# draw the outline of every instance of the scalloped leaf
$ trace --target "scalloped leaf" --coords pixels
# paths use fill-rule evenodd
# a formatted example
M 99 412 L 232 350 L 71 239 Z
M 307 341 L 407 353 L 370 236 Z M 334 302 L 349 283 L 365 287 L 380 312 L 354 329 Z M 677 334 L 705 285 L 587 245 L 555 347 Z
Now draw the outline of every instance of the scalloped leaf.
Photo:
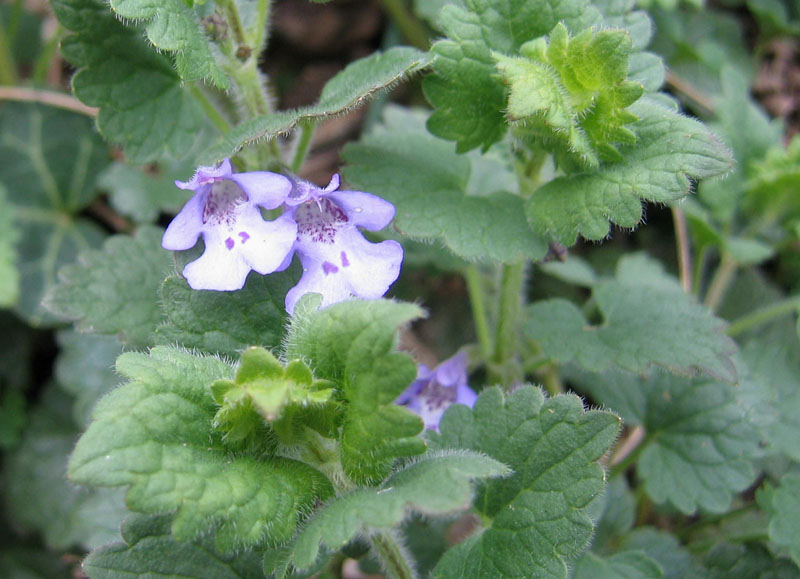
M 173 267 L 172 256 L 160 247 L 163 230 L 149 225 L 139 229 L 134 236 L 118 235 L 111 237 L 105 242 L 102 250 L 91 250 L 81 253 L 77 264 L 66 266 L 59 271 L 59 283 L 46 295 L 45 304 L 50 311 L 67 319 L 75 320 L 77 329 L 83 331 L 119 335 L 123 342 L 139 347 L 150 346 L 154 329 L 164 317 L 158 297 L 158 289 L 165 276 Z
M 344 172 L 352 186 L 385 198 L 396 205 L 395 226 L 403 235 L 417 239 L 439 238 L 455 254 L 468 260 L 478 259 L 514 263 L 524 258 L 541 259 L 547 251 L 545 240 L 531 230 L 524 216 L 524 200 L 502 188 L 504 178 L 514 172 L 499 163 L 490 166 L 491 178 L 480 179 L 486 157 L 457 155 L 450 144 L 429 134 L 424 127 L 424 115 L 388 107 L 384 114 L 384 124 L 355 144 L 349 144 L 342 153 L 347 165 Z
M 173 512 L 171 531 L 177 541 L 188 541 L 206 534 L 214 534 L 218 548 L 225 552 L 271 542 L 283 542 L 292 537 L 301 514 L 332 493 L 331 484 L 319 471 L 293 460 L 230 452 L 222 440 L 222 433 L 211 427 L 217 408 L 209 387 L 215 380 L 233 378 L 233 367 L 215 357 L 200 357 L 175 348 L 155 347 L 147 354 L 125 353 L 117 361 L 117 371 L 132 381 L 106 394 L 95 408 L 91 425 L 78 442 L 69 462 L 68 475 L 76 483 L 98 486 L 130 486 L 125 499 L 131 510 L 147 514 Z
M 689 375 L 699 370 L 721 380 L 735 382 L 738 376 L 732 357 L 737 351 L 735 342 L 724 333 L 726 323 L 683 291 L 677 279 L 665 273 L 660 263 L 641 254 L 624 257 L 619 261 L 615 278 L 597 282 L 592 289 L 593 299 L 603 317 L 602 323 L 592 325 L 577 306 L 565 299 L 555 298 L 530 305 L 524 331 L 528 337 L 538 341 L 545 355 L 563 362 L 574 361 L 584 368 L 599 372 L 614 366 L 645 374 L 653 364 L 677 373 Z
M 420 454 L 425 451 L 425 444 L 418 436 L 423 430 L 422 419 L 405 408 L 393 403 L 416 377 L 416 366 L 410 357 L 396 350 L 397 328 L 424 314 L 416 305 L 383 300 L 365 301 L 354 300 L 342 302 L 320 310 L 314 308 L 319 302 L 319 296 L 308 296 L 296 306 L 286 340 L 287 344 L 284 359 L 304 359 L 317 377 L 338 382 L 341 395 L 346 401 L 341 437 L 341 462 L 345 473 L 356 483 L 368 483 L 386 478 L 395 459 Z
M 359 489 L 340 496 L 330 502 L 314 515 L 298 534 L 284 558 L 284 566 L 288 563 L 301 570 L 312 567 L 322 553 L 339 549 L 356 537 L 366 537 L 376 530 L 390 530 L 409 517 L 412 511 L 430 516 L 443 515 L 468 508 L 474 493 L 473 482 L 482 479 L 507 476 L 510 471 L 502 463 L 480 454 L 466 451 L 456 453 L 435 453 L 429 454 L 396 472 L 377 488 Z
M 62 25 L 74 33 L 62 41 L 62 54 L 79 69 L 72 79 L 73 92 L 86 105 L 99 107 L 97 126 L 106 139 L 122 146 L 129 161 L 139 164 L 162 159 L 165 155 L 178 159 L 193 157 L 216 133 L 198 101 L 192 94 L 192 87 L 183 83 L 168 56 L 154 52 L 138 28 L 120 23 L 105 1 L 99 0 L 54 0 L 51 6 Z
M 216 62 L 207 40 L 201 30 L 200 22 L 192 10 L 182 0 L 111 0 L 110 5 L 113 11 L 124 20 L 147 21 L 145 31 L 148 39 L 156 50 L 173 53 L 178 74 L 185 81 L 206 79 L 222 90 L 227 90 L 230 84 L 227 78 Z
M 572 246 L 580 235 L 589 240 L 601 240 L 609 234 L 609 222 L 621 227 L 633 228 L 641 222 L 643 201 L 662 203 L 679 199 L 689 194 L 693 181 L 727 173 L 733 166 L 733 161 L 727 149 L 702 123 L 684 116 L 649 97 L 643 97 L 627 109 L 639 119 L 628 126 L 639 137 L 635 144 L 621 150 L 623 157 L 620 162 L 601 166 L 595 171 L 558 177 L 536 190 L 527 202 L 526 211 L 528 219 L 534 230 L 551 236 L 564 245 Z
M 605 477 L 602 467 L 595 462 L 607 451 L 619 432 L 620 419 L 610 411 L 585 411 L 581 399 L 572 395 L 561 395 L 547 400 L 538 388 L 526 386 L 506 395 L 496 386 L 483 391 L 472 410 L 462 405 L 450 406 L 440 424 L 441 434 L 429 436 L 432 448 L 463 448 L 481 452 L 510 466 L 514 472 L 513 476 L 487 482 L 479 490 L 474 505 L 487 523 L 487 528 L 450 549 L 435 568 L 433 575 L 438 578 L 560 577 L 567 578 L 567 562 L 586 547 L 592 535 L 593 525 L 588 513 L 588 506 L 604 488 Z

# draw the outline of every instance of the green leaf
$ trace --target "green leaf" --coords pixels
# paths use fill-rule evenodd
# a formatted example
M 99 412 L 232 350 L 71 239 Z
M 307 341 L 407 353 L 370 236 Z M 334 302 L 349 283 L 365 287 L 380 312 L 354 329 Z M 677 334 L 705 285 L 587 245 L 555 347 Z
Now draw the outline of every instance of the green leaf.
M 624 257 L 618 264 L 615 278 L 598 282 L 592 289 L 593 300 L 603 317 L 602 324 L 592 325 L 577 306 L 566 300 L 559 298 L 533 303 L 528 309 L 525 333 L 529 338 L 537 340 L 546 355 L 562 362 L 574 361 L 586 369 L 598 372 L 616 366 L 635 372 L 645 373 L 654 364 L 678 373 L 690 374 L 698 370 L 720 379 L 735 382 L 738 376 L 731 357 L 736 351 L 736 344 L 724 334 L 725 323 L 683 291 L 678 281 L 665 273 L 658 262 L 639 254 Z
M 58 332 L 57 339 L 60 350 L 55 367 L 55 379 L 63 390 L 75 397 L 72 406 L 74 422 L 82 426 L 88 425 L 92 408 L 99 398 L 118 384 L 119 378 L 113 371 L 115 360 L 122 352 L 122 346 L 115 337 L 95 334 L 82 334 L 71 330 Z
M 432 448 L 462 448 L 481 452 L 510 466 L 515 473 L 508 478 L 491 481 L 482 486 L 474 503 L 485 521 L 492 521 L 486 529 L 449 550 L 433 572 L 436 578 L 465 577 L 477 578 L 522 577 L 567 577 L 567 560 L 580 553 L 591 539 L 592 524 L 586 509 L 603 489 L 605 479 L 602 467 L 595 463 L 608 449 L 616 437 L 620 426 L 620 418 L 609 412 L 584 410 L 582 403 L 576 396 L 564 395 L 546 400 L 540 390 L 527 386 L 505 396 L 496 386 L 483 391 L 472 409 L 459 405 L 450 406 L 440 423 L 441 434 L 429 436 Z
M 300 570 L 311 567 L 322 552 L 338 550 L 353 539 L 381 529 L 390 529 L 398 525 L 414 511 L 430 516 L 441 515 L 468 508 L 474 493 L 472 481 L 506 475 L 510 472 L 504 465 L 483 455 L 466 451 L 452 453 L 431 453 L 396 472 L 377 488 L 359 489 L 338 497 L 315 514 L 294 540 L 287 560 Z
M 17 256 L 16 243 L 20 236 L 15 217 L 13 207 L 9 202 L 5 188 L 0 183 L 0 307 L 9 307 L 14 305 L 19 298 L 19 292 L 20 276 L 17 264 Z
M 725 579 L 737 577 L 744 577 L 760 579 L 800 579 L 800 570 L 787 559 L 774 557 L 767 549 L 760 545 L 754 543 L 738 544 L 723 543 L 714 547 L 704 561 L 706 567 L 708 571 L 707 579 Z
M 641 84 L 626 80 L 629 68 L 628 60 L 633 48 L 628 31 L 608 29 L 597 31 L 589 28 L 571 38 L 563 23 L 559 23 L 550 31 L 549 42 L 542 38 L 526 42 L 520 49 L 521 57 L 509 57 L 499 53 L 492 53 L 509 89 L 506 115 L 516 129 L 516 135 L 542 143 L 546 149 L 555 149 L 557 160 L 571 165 L 597 167 L 601 160 L 617 161 L 622 158 L 616 147 L 621 144 L 632 144 L 637 140 L 635 135 L 627 126 L 638 119 L 626 109 L 642 96 L 644 89 Z
M 420 454 L 425 450 L 425 443 L 417 436 L 423 429 L 421 418 L 393 402 L 416 378 L 416 366 L 410 357 L 396 351 L 396 333 L 397 327 L 423 315 L 416 305 L 383 300 L 369 301 L 347 301 L 319 310 L 314 309 L 316 298 L 308 297 L 296 307 L 287 336 L 286 359 L 305 359 L 317 377 L 336 382 L 343 398 L 347 401 L 341 437 L 341 464 L 348 477 L 359 483 L 381 480 L 388 474 L 395 459 Z
M 403 235 L 416 239 L 440 238 L 453 253 L 470 260 L 479 259 L 512 263 L 524 258 L 541 259 L 547 251 L 547 245 L 541 237 L 531 231 L 525 219 L 522 198 L 504 191 L 487 189 L 472 193 L 470 177 L 480 168 L 481 158 L 456 154 L 450 144 L 432 136 L 423 128 L 424 116 L 397 108 L 386 108 L 383 127 L 377 128 L 358 143 L 347 145 L 342 156 L 348 164 L 344 173 L 353 186 L 385 198 L 396 205 L 395 226 Z
M 178 542 L 170 535 L 169 516 L 146 517 L 138 515 L 127 518 L 122 527 L 123 543 L 119 542 L 102 547 L 92 552 L 83 562 L 83 570 L 93 579 L 117 579 L 128 576 L 145 577 L 157 577 L 161 579 L 263 579 L 259 555 L 251 552 L 241 552 L 234 555 L 223 555 L 215 550 L 212 542 L 206 539 L 196 542 Z
M 691 181 L 725 173 L 731 169 L 733 161 L 722 143 L 702 124 L 665 107 L 648 97 L 644 97 L 628 109 L 640 119 L 628 126 L 638 137 L 636 144 L 621 150 L 623 158 L 620 162 L 602 166 L 596 171 L 559 177 L 541 187 L 530 197 L 526 208 L 528 219 L 535 231 L 552 235 L 555 239 L 568 246 L 575 243 L 579 235 L 592 240 L 601 240 L 609 234 L 609 221 L 621 227 L 634 228 L 642 219 L 642 201 L 663 203 L 685 197 L 691 190 Z
M 779 546 L 786 548 L 794 563 L 800 566 L 800 529 L 796 523 L 800 518 L 800 475 L 793 473 L 789 473 L 780 478 L 778 487 L 769 487 L 758 494 L 758 504 L 769 514 L 769 525 L 768 530 L 770 539 Z
M 524 43 L 546 34 L 559 22 L 563 22 L 571 30 L 581 30 L 600 21 L 600 13 L 582 0 L 568 0 L 561 2 L 546 0 L 464 0 L 464 6 L 446 5 L 438 17 L 448 38 L 433 44 L 432 51 L 437 57 L 434 63 L 434 74 L 425 78 L 423 85 L 425 95 L 435 109 L 428 122 L 428 129 L 438 137 L 457 142 L 457 152 L 465 152 L 478 147 L 485 149 L 502 139 L 507 129 L 504 113 L 506 105 L 506 90 L 497 75 L 492 50 L 513 56 Z
M 350 64 L 330 80 L 324 87 L 317 104 L 302 108 L 275 113 L 254 118 L 237 126 L 218 143 L 214 145 L 203 154 L 204 163 L 208 164 L 233 155 L 247 145 L 266 139 L 274 139 L 293 130 L 298 124 L 315 123 L 326 118 L 339 115 L 364 105 L 370 98 L 388 89 L 409 76 L 427 67 L 431 61 L 431 56 L 411 47 L 395 47 L 382 53 L 376 52 Z
M 134 236 L 118 235 L 108 239 L 101 250 L 91 250 L 81 253 L 78 263 L 62 268 L 59 273 L 60 281 L 46 297 L 46 305 L 53 312 L 65 318 L 75 320 L 77 330 L 118 335 L 123 342 L 140 347 L 151 345 L 153 331 L 163 317 L 157 289 L 172 266 L 172 259 L 168 251 L 161 249 L 161 238 L 164 232 L 159 228 L 146 226 L 139 229 Z
M 797 206 L 796 197 L 796 192 L 800 183 L 800 138 L 796 134 L 787 147 L 777 146 L 770 148 L 763 159 L 753 163 L 751 167 L 751 177 L 747 184 L 747 194 L 744 205 L 745 211 L 756 211 L 761 214 L 765 214 L 775 219 L 786 221 L 800 219 L 800 210 Z
M 797 461 L 800 460 L 800 449 L 797 442 L 800 438 L 800 342 L 790 334 L 786 338 L 781 332 L 768 332 L 749 341 L 742 349 L 742 357 L 747 363 L 748 375 L 742 386 L 745 394 L 752 393 L 752 399 L 749 405 L 753 410 L 767 440 L 774 449 Z
M 587 553 L 576 562 L 575 570 L 573 575 L 574 579 L 658 579 L 664 577 L 663 571 L 658 563 L 641 551 L 627 551 L 617 553 L 605 559 L 593 553 Z
M 197 16 L 180 0 L 111 0 L 110 7 L 121 19 L 147 22 L 145 29 L 147 37 L 157 51 L 173 52 L 178 73 L 184 81 L 207 79 L 218 88 L 226 91 L 229 87 L 229 81 L 215 61 L 208 41 L 203 34 Z
M 266 276 L 250 274 L 243 289 L 235 292 L 197 291 L 190 288 L 185 280 L 176 276 L 168 277 L 161 286 L 160 297 L 168 320 L 156 329 L 156 344 L 180 344 L 188 348 L 195 348 L 211 353 L 219 353 L 235 357 L 248 346 L 258 345 L 268 348 L 277 348 L 281 343 L 287 316 L 284 303 L 286 292 L 296 284 L 299 277 L 298 269 L 294 268 L 284 272 Z
M 592 551 L 600 553 L 606 552 L 608 548 L 615 547 L 618 538 L 629 532 L 634 526 L 636 514 L 636 500 L 627 483 L 623 477 L 614 477 L 609 482 L 599 503 L 600 510 L 592 519 L 596 521 L 594 534 L 592 542 Z
M 686 515 L 701 509 L 716 513 L 724 512 L 729 508 L 734 494 L 747 488 L 755 478 L 752 461 L 759 453 L 760 434 L 739 396 L 738 389 L 728 384 L 701 379 L 691 380 L 656 372 L 645 378 L 616 371 L 603 374 L 586 374 L 573 377 L 576 384 L 596 401 L 620 413 L 628 424 L 643 426 L 646 434 L 637 463 L 637 474 L 643 481 L 646 492 L 657 503 L 669 502 Z
M 639 527 L 626 537 L 618 547 L 626 551 L 642 551 L 660 565 L 663 571 L 665 579 L 699 579 L 705 576 L 688 551 L 673 534 L 650 527 Z
M 120 162 L 113 162 L 98 177 L 97 186 L 108 191 L 110 204 L 120 214 L 131 218 L 138 223 L 147 223 L 154 222 L 161 212 L 176 214 L 191 195 L 192 191 L 182 190 L 175 186 L 175 180 L 189 180 L 195 168 L 185 163 L 165 163 L 143 167 L 136 167 Z
M 176 541 L 187 541 L 209 533 L 215 536 L 217 547 L 224 552 L 270 542 L 285 542 L 294 533 L 300 514 L 331 493 L 330 483 L 317 470 L 292 460 L 230 453 L 211 423 L 217 409 L 208 386 L 216 380 L 232 378 L 233 368 L 216 357 L 199 357 L 174 348 L 156 347 L 149 354 L 125 353 L 117 360 L 117 371 L 132 381 L 106 395 L 95 408 L 92 423 L 77 445 L 69 463 L 68 475 L 75 482 L 100 486 L 129 486 L 125 500 L 131 510 L 148 514 L 172 512 L 171 530 Z
M 53 108 L 9 102 L 0 107 L 0 181 L 5 187 L 20 237 L 16 243 L 21 287 L 15 310 L 31 325 L 48 325 L 57 320 L 41 306 L 42 296 L 55 284 L 57 268 L 73 261 L 79 251 L 98 244 L 104 235 L 98 226 L 77 216 L 95 197 L 94 181 L 96 173 L 107 163 L 107 149 L 93 131 L 91 121 L 83 116 Z
M 76 96 L 88 105 L 100 108 L 97 120 L 98 129 L 108 140 L 123 147 L 128 160 L 133 163 L 144 163 L 168 156 L 179 159 L 190 158 L 213 137 L 214 131 L 199 102 L 193 95 L 191 85 L 184 85 L 167 56 L 153 51 L 138 28 L 122 25 L 103 0 L 53 0 L 53 9 L 62 25 L 75 33 L 62 41 L 62 54 L 79 69 L 71 81 Z
M 41 532 L 48 547 L 57 550 L 65 550 L 75 547 L 92 548 L 119 538 L 119 524 L 128 513 L 123 500 L 123 493 L 117 489 L 87 489 L 70 484 L 65 477 L 67 459 L 79 432 L 70 415 L 71 400 L 63 393 L 51 387 L 46 391 L 40 404 L 33 412 L 22 442 L 15 452 L 7 457 L 4 466 L 4 488 L 10 515 L 16 526 L 29 531 L 35 530 Z

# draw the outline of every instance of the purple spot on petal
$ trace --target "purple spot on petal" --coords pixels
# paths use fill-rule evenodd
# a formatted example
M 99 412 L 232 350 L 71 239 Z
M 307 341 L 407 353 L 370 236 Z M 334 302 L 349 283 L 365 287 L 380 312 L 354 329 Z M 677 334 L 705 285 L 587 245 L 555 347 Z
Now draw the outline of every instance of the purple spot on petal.
M 338 267 L 331 263 L 327 261 L 326 261 L 322 263 L 322 268 L 326 276 L 327 275 L 333 273 L 337 273 L 338 271 Z
M 239 232 L 238 235 L 239 235 L 241 239 L 241 243 L 244 244 L 250 237 L 248 233 L 246 232 Z
M 225 241 L 225 244 L 228 250 L 232 250 L 235 244 L 234 240 L 232 238 L 228 237 Z
M 340 255 L 341 257 L 341 262 L 343 267 L 348 267 L 350 264 L 345 251 L 342 251 Z

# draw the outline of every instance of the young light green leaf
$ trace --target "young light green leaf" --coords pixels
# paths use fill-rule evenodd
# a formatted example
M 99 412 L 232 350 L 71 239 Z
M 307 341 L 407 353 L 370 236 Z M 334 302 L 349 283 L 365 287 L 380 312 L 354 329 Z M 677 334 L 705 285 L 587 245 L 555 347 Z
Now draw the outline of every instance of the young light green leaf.
M 70 484 L 65 477 L 67 460 L 79 431 L 70 414 L 71 398 L 50 386 L 33 412 L 22 441 L 15 451 L 5 457 L 3 486 L 9 514 L 15 526 L 28 531 L 37 531 L 43 534 L 45 542 L 51 549 L 64 550 L 76 547 L 88 549 L 119 539 L 119 523 L 128 513 L 123 500 L 123 493 L 118 489 L 87 489 Z
M 525 332 L 528 337 L 537 340 L 545 354 L 561 362 L 574 361 L 587 369 L 598 372 L 614 366 L 644 374 L 654 364 L 678 373 L 689 374 L 698 370 L 720 379 L 735 382 L 738 376 L 731 357 L 736 351 L 736 344 L 724 334 L 725 323 L 683 291 L 678 281 L 665 273 L 659 263 L 640 254 L 624 257 L 618 264 L 615 279 L 598 282 L 592 289 L 594 300 L 604 319 L 602 324 L 591 325 L 579 308 L 567 300 L 556 298 L 532 304 L 528 309 Z
M 99 398 L 118 384 L 120 380 L 113 370 L 116 358 L 122 353 L 122 346 L 114 336 L 80 333 L 70 330 L 57 333 L 57 339 L 60 349 L 55 368 L 55 376 L 58 386 L 76 398 L 71 405 L 75 423 L 84 427 L 88 425 L 92 408 Z
M 5 187 L 20 237 L 16 244 L 20 278 L 20 290 L 16 310 L 31 325 L 53 324 L 57 319 L 41 306 L 42 296 L 55 284 L 57 268 L 73 261 L 79 251 L 98 244 L 103 236 L 101 229 L 86 220 L 77 217 L 78 213 L 89 204 L 95 195 L 94 177 L 107 161 L 107 149 L 93 132 L 91 121 L 83 116 L 53 108 L 8 102 L 0 108 L 0 181 Z
M 109 238 L 101 250 L 91 250 L 81 253 L 77 264 L 66 266 L 59 271 L 60 281 L 45 298 L 46 306 L 54 313 L 75 321 L 77 330 L 119 335 L 123 342 L 140 347 L 151 345 L 153 331 L 163 317 L 158 298 L 158 289 L 162 281 L 173 266 L 170 254 L 161 248 L 162 229 L 147 226 L 139 229 L 135 236 L 119 235 Z
M 595 463 L 608 449 L 619 431 L 620 419 L 610 412 L 584 410 L 582 402 L 576 396 L 564 395 L 546 400 L 540 390 L 527 385 L 506 396 L 498 387 L 482 391 L 473 409 L 460 405 L 450 406 L 440 423 L 441 434 L 429 436 L 432 448 L 462 448 L 481 452 L 510 466 L 515 471 L 511 477 L 482 484 L 474 505 L 491 526 L 448 551 L 434 570 L 434 577 L 441 578 L 562 577 L 567 578 L 567 560 L 576 556 L 585 548 L 592 534 L 592 524 L 586 509 L 602 490 L 605 478 L 602 467 Z
M 480 161 L 454 152 L 451 144 L 430 135 L 424 128 L 424 116 L 390 107 L 385 113 L 384 124 L 357 143 L 348 145 L 343 152 L 343 158 L 348 164 L 344 172 L 352 186 L 388 199 L 396 205 L 395 226 L 404 235 L 418 239 L 440 238 L 452 252 L 468 260 L 480 259 L 512 263 L 524 258 L 541 259 L 547 251 L 547 245 L 542 237 L 532 232 L 524 217 L 523 201 L 521 197 L 500 190 L 483 190 L 477 195 L 469 191 L 471 174 L 476 171 Z
M 382 480 L 388 474 L 395 459 L 420 454 L 425 451 L 425 443 L 418 437 L 423 427 L 421 419 L 403 407 L 393 404 L 396 399 L 416 377 L 416 366 L 410 357 L 396 351 L 396 333 L 399 326 L 423 315 L 423 311 L 413 304 L 385 301 L 346 301 L 320 310 L 314 309 L 315 299 L 309 296 L 295 308 L 287 337 L 285 359 L 305 359 L 317 377 L 334 381 L 347 403 L 341 437 L 341 459 L 344 472 L 353 480 L 360 483 Z
M 760 492 L 757 498 L 760 506 L 767 512 L 770 520 L 768 530 L 770 539 L 778 545 L 787 549 L 793 561 L 800 567 L 800 529 L 796 523 L 800 518 L 800 475 L 793 473 L 789 473 L 780 478 L 778 487 L 770 487 Z
M 506 115 L 516 129 L 517 136 L 543 143 L 546 150 L 554 149 L 560 165 L 597 167 L 601 160 L 618 162 L 622 158 L 617 146 L 636 142 L 636 135 L 627 126 L 638 119 L 626 109 L 642 96 L 644 89 L 641 84 L 626 80 L 629 68 L 628 59 L 633 50 L 630 35 L 624 30 L 607 29 L 598 31 L 587 29 L 572 38 L 563 23 L 558 23 L 550 33 L 548 42 L 542 38 L 530 41 L 520 47 L 521 57 L 511 57 L 498 53 L 493 53 L 497 66 L 509 88 Z
M 620 162 L 602 166 L 595 171 L 559 177 L 537 189 L 527 202 L 527 217 L 535 231 L 550 235 L 568 247 L 575 243 L 579 235 L 592 240 L 601 240 L 609 234 L 609 221 L 621 227 L 634 227 L 641 221 L 643 200 L 661 203 L 685 197 L 690 191 L 692 179 L 701 179 L 725 173 L 732 168 L 733 162 L 729 153 L 722 143 L 700 122 L 683 116 L 648 97 L 643 97 L 628 109 L 640 119 L 628 126 L 639 137 L 635 144 L 622 150 L 623 158 Z
M 574 579 L 659 579 L 664 577 L 663 571 L 658 563 L 641 551 L 623 551 L 606 558 L 590 552 L 583 555 L 575 565 Z
M 286 318 L 284 301 L 287 291 L 296 284 L 300 276 L 296 267 L 284 272 L 266 276 L 251 274 L 241 290 L 234 292 L 200 291 L 192 290 L 184 279 L 174 276 L 167 278 L 161 286 L 160 297 L 168 320 L 156 328 L 155 342 L 161 344 L 180 344 L 188 348 L 196 348 L 209 353 L 218 353 L 235 357 L 247 347 L 256 345 L 274 349 L 281 344 Z
M 208 539 L 201 539 L 196 542 L 178 542 L 170 535 L 170 517 L 164 515 L 152 517 L 134 515 L 125 520 L 122 526 L 122 534 L 124 541 L 106 545 L 90 553 L 83 563 L 83 570 L 93 579 L 118 579 L 125 576 L 150 577 L 156 576 L 161 579 L 263 579 L 260 557 L 252 552 L 240 552 L 233 555 L 220 554 Z
M 17 255 L 16 244 L 20 235 L 14 213 L 13 207 L 9 202 L 5 188 L 0 184 L 0 307 L 6 308 L 14 305 L 19 297 L 19 290 L 20 276 L 17 264 Z
M 71 82 L 76 96 L 88 105 L 100 108 L 97 120 L 98 129 L 108 140 L 123 147 L 128 161 L 135 163 L 144 163 L 168 156 L 179 159 L 191 157 L 212 138 L 215 132 L 197 99 L 193 96 L 191 86 L 183 84 L 167 56 L 153 51 L 137 28 L 122 25 L 103 0 L 53 0 L 52 6 L 61 24 L 75 33 L 62 41 L 62 54 L 79 69 Z
M 203 34 L 197 17 L 187 5 L 180 0 L 111 0 L 110 6 L 121 19 L 137 21 L 141 20 L 147 22 L 145 29 L 147 37 L 157 51 L 173 52 L 178 73 L 184 81 L 207 79 L 220 89 L 227 90 L 230 82 L 215 61 L 209 42 Z
M 358 536 L 369 536 L 372 531 L 390 529 L 398 525 L 413 512 L 423 513 L 430 516 L 441 515 L 468 508 L 474 492 L 472 481 L 508 475 L 509 471 L 502 463 L 480 454 L 467 451 L 449 453 L 431 453 L 396 472 L 377 488 L 359 489 L 339 497 L 317 512 L 294 539 L 288 559 L 298 570 L 312 567 L 322 551 L 335 551 Z
M 439 137 L 457 142 L 457 152 L 465 152 L 478 147 L 485 149 L 502 139 L 507 129 L 504 114 L 506 103 L 506 91 L 497 75 L 492 50 L 513 56 L 524 43 L 546 34 L 560 21 L 572 30 L 581 30 L 601 20 L 599 12 L 582 0 L 568 0 L 563 2 L 514 0 L 464 0 L 464 6 L 448 5 L 440 13 L 440 22 L 448 38 L 435 43 L 431 51 L 438 56 L 434 62 L 434 74 L 426 78 L 423 85 L 425 94 L 435 109 L 428 122 L 428 129 Z
M 293 460 L 231 453 L 211 424 L 217 408 L 210 391 L 210 384 L 219 379 L 230 379 L 234 368 L 215 357 L 199 357 L 177 349 L 156 346 L 149 354 L 125 353 L 117 360 L 117 371 L 132 381 L 113 390 L 98 403 L 93 414 L 94 421 L 78 443 L 69 463 L 68 475 L 74 482 L 99 486 L 129 486 L 125 500 L 131 510 L 148 514 L 172 512 L 171 531 L 177 541 L 187 541 L 209 533 L 215 536 L 218 548 L 225 552 L 270 542 L 286 542 L 294 533 L 300 514 L 311 507 L 314 501 L 326 498 L 332 491 L 329 481 L 316 470 Z
M 739 397 L 737 388 L 728 384 L 702 379 L 689 380 L 655 371 L 645 378 L 617 371 L 609 371 L 602 375 L 586 373 L 574 376 L 573 382 L 583 391 L 589 392 L 594 400 L 620 412 L 627 423 L 643 425 L 646 435 L 637 464 L 637 474 L 643 481 L 648 495 L 657 503 L 669 502 L 685 514 L 695 513 L 700 508 L 717 514 L 729 509 L 734 494 L 747 488 L 755 478 L 752 460 L 759 455 L 760 434 Z
M 150 223 L 155 221 L 161 212 L 176 214 L 193 192 L 175 187 L 175 180 L 188 180 L 195 169 L 186 163 L 164 163 L 142 167 L 137 167 L 121 162 L 113 162 L 98 177 L 97 183 L 98 187 L 108 192 L 110 204 L 120 214 L 131 218 L 138 223 Z
M 261 116 L 245 122 L 236 127 L 221 140 L 205 152 L 202 157 L 204 163 L 209 164 L 236 153 L 245 146 L 264 139 L 274 139 L 279 135 L 289 133 L 300 123 L 312 123 L 363 106 L 369 99 L 429 65 L 432 56 L 410 47 L 395 47 L 385 52 L 377 52 L 352 63 L 330 80 L 324 87 L 317 104 L 302 108 Z

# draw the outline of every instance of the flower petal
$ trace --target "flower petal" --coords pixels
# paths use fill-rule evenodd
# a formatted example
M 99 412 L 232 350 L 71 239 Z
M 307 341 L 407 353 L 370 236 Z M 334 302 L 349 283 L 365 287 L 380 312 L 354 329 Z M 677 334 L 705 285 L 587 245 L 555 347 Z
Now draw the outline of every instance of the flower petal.
M 265 221 L 258 210 L 252 205 L 239 216 L 231 236 L 234 246 L 233 251 L 237 251 L 254 270 L 262 274 L 267 274 L 276 271 L 283 264 L 290 253 L 296 238 L 297 226 L 293 220 L 285 215 L 271 221 Z
M 185 182 L 175 181 L 176 186 L 182 189 L 190 189 L 195 190 L 203 185 L 210 180 L 227 177 L 231 176 L 232 170 L 230 160 L 226 158 L 217 166 L 202 166 L 198 168 L 193 176 L 190 180 Z
M 202 256 L 184 267 L 183 274 L 192 289 L 201 290 L 235 291 L 242 288 L 251 269 L 242 255 L 237 252 L 229 251 L 221 237 L 213 233 L 204 235 L 206 246 Z
M 168 226 L 162 238 L 162 247 L 168 250 L 184 250 L 192 248 L 196 243 L 198 237 L 203 229 L 202 214 L 206 196 L 204 192 L 198 192 L 190 199 Z
M 435 377 L 438 382 L 445 386 L 459 386 L 466 383 L 467 379 L 467 371 L 469 360 L 465 351 L 460 352 L 438 365 L 435 371 Z
M 292 184 L 289 179 L 279 174 L 263 171 L 239 173 L 230 176 L 231 180 L 237 183 L 248 196 L 249 201 L 253 204 L 262 206 L 267 209 L 275 209 L 284 203 L 292 190 Z
M 327 196 L 344 210 L 350 222 L 354 225 L 359 226 L 371 231 L 376 231 L 384 228 L 391 222 L 395 214 L 395 207 L 384 199 L 368 193 L 357 191 L 337 191 Z

